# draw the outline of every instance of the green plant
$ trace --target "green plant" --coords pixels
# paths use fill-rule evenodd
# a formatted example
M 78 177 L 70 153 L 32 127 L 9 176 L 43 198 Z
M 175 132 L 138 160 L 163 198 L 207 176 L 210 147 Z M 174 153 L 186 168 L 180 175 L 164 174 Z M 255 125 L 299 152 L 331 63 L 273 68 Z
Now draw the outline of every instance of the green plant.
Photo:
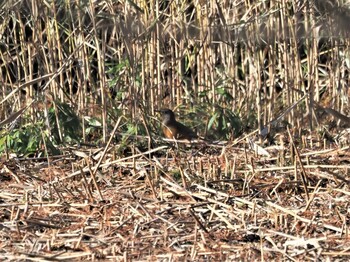
M 211 135 L 216 139 L 231 139 L 236 137 L 240 135 L 243 129 L 241 119 L 237 116 L 235 112 L 227 108 L 223 108 L 219 106 L 215 106 L 215 109 L 211 117 L 208 122 L 208 130 Z
M 4 153 L 6 149 L 9 153 L 14 153 L 18 156 L 22 156 L 24 157 L 31 156 L 38 156 L 42 155 L 46 152 L 50 155 L 60 154 L 60 152 L 54 145 L 49 137 L 47 132 L 43 132 L 43 122 L 39 123 L 33 124 L 27 124 L 26 126 L 16 129 L 14 129 L 8 132 L 3 129 L 0 141 L 0 153 Z
M 50 107 L 48 111 L 48 115 L 50 130 L 52 136 L 56 144 L 66 143 L 79 142 L 81 139 L 81 128 L 80 121 L 78 117 L 73 110 L 68 104 L 57 102 L 55 102 L 55 106 Z

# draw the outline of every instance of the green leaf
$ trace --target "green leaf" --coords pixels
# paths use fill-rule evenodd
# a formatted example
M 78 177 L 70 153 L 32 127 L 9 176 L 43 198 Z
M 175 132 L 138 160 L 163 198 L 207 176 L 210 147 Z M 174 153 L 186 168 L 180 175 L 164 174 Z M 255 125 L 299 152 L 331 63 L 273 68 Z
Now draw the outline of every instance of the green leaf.
M 209 121 L 208 126 L 208 130 L 210 130 L 217 118 L 218 114 L 219 113 L 214 113 L 214 114 Z

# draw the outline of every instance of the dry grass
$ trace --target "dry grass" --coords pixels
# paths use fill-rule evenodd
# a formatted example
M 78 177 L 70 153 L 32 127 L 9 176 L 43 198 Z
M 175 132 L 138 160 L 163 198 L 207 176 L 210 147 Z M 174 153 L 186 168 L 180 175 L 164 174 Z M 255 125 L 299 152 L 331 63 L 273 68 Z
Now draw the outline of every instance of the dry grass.
M 151 261 L 218 260 L 222 261 L 243 260 L 289 260 L 296 261 L 349 259 L 348 222 L 349 184 L 348 147 L 337 149 L 304 149 L 299 151 L 300 163 L 291 160 L 290 150 L 283 147 L 266 149 L 270 156 L 259 156 L 250 149 L 244 149 L 244 145 L 226 146 L 221 148 L 196 144 L 186 151 L 165 146 L 120 159 L 114 159 L 112 152 L 115 145 L 108 148 L 102 162 L 98 165 L 103 149 L 76 148 L 65 152 L 64 156 L 53 158 L 48 162 L 35 159 L 10 160 L 1 164 L 1 247 L 0 258 L 11 260 L 33 260 L 112 259 L 116 261 Z M 308 195 L 305 193 L 301 175 L 303 169 L 306 175 Z
M 89 260 L 106 259 L 118 261 L 254 261 L 281 260 L 304 261 L 350 260 L 348 235 L 349 213 L 349 116 L 349 12 L 346 1 L 250 1 L 134 0 L 29 1 L 23 0 L 0 3 L 0 149 L 3 153 L 0 158 L 0 260 Z M 161 140 L 157 135 L 159 123 L 153 112 L 160 107 L 176 108 L 185 123 L 197 128 L 201 135 L 226 141 L 184 143 Z M 11 154 L 15 151 L 13 130 L 35 136 L 28 144 L 41 141 L 29 157 Z M 102 123 L 91 132 L 89 121 L 93 118 Z M 61 155 L 53 155 L 53 146 Z

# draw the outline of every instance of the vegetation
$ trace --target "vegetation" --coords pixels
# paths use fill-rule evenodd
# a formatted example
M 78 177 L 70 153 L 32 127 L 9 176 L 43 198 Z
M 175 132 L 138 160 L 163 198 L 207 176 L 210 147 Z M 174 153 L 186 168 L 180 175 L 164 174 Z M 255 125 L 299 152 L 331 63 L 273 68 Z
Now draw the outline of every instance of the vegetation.
M 349 30 L 350 13 L 346 1 L 338 0 L 319 1 L 247 1 L 140 0 L 10 1 L 0 3 L 0 171 L 1 190 L 0 195 L 1 257 L 13 259 L 87 259 L 108 258 L 118 260 L 265 260 L 348 259 L 347 240 L 349 189 L 347 176 L 348 172 L 349 83 L 350 51 Z M 154 111 L 163 107 L 174 109 L 179 121 L 193 128 L 203 138 L 199 141 L 166 141 L 161 138 L 159 117 Z

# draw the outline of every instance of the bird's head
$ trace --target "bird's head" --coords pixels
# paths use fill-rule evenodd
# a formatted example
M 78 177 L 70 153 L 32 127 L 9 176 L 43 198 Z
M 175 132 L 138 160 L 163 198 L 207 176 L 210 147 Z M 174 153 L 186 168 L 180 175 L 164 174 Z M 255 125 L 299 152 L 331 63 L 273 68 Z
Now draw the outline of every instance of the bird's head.
M 170 121 L 175 121 L 175 115 L 173 111 L 169 109 L 165 108 L 166 109 L 155 110 L 160 113 L 162 117 L 163 123 L 166 123 Z

